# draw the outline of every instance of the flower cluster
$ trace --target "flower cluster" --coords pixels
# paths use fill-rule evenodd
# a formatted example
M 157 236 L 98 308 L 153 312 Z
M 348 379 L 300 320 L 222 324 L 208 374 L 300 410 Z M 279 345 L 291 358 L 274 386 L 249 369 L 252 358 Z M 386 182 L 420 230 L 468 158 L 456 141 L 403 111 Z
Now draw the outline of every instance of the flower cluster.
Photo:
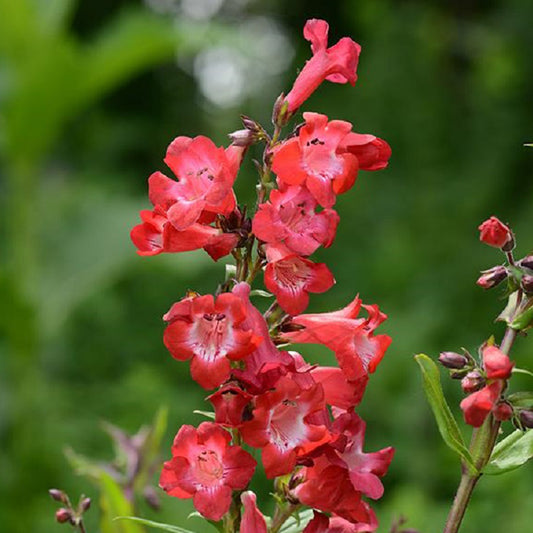
M 368 454 L 363 451 L 366 424 L 353 410 L 361 401 L 370 375 L 376 370 L 392 339 L 375 331 L 387 317 L 376 305 L 364 305 L 359 296 L 339 311 L 305 315 L 310 293 L 324 293 L 336 282 L 327 265 L 309 259 L 319 247 L 332 245 L 340 217 L 333 208 L 337 197 L 353 187 L 359 170 L 378 170 L 386 167 L 391 153 L 388 143 L 372 135 L 354 133 L 351 123 L 310 112 L 303 113 L 304 123 L 292 137 L 279 139 L 282 128 L 323 80 L 355 84 L 360 46 L 347 37 L 328 48 L 328 24 L 320 20 L 309 20 L 303 34 L 311 42 L 313 55 L 303 68 L 287 96 L 281 95 L 274 107 L 272 136 L 250 118 L 243 119 L 245 129 L 230 136 L 234 142 L 227 148 L 216 147 L 207 137 L 178 137 L 169 145 L 165 161 L 178 179 L 171 179 L 156 171 L 149 179 L 149 197 L 154 210 L 141 212 L 142 221 L 130 234 L 140 256 L 203 249 L 215 260 L 231 253 L 236 261 L 235 275 L 220 285 L 216 295 L 188 294 L 165 313 L 164 344 L 175 359 L 190 362 L 191 377 L 211 394 L 206 398 L 214 408 L 214 422 L 204 422 L 197 428 L 184 424 L 175 437 L 171 459 L 165 463 L 159 485 L 172 496 L 193 499 L 194 506 L 206 519 L 239 525 L 242 533 L 267 532 L 267 522 L 258 509 L 255 495 L 246 489 L 255 471 L 256 461 L 245 448 L 259 450 L 266 477 L 277 480 L 275 485 L 280 507 L 276 520 L 305 505 L 317 511 L 305 531 L 375 531 L 378 521 L 364 497 L 379 499 L 383 493 L 382 480 L 394 455 L 392 447 Z M 265 141 L 256 212 L 249 219 L 245 208 L 238 205 L 232 188 L 248 144 Z M 310 365 L 301 354 L 284 347 L 293 343 L 323 345 L 334 353 L 339 367 Z M 253 280 L 261 272 L 274 302 L 264 314 L 250 301 Z

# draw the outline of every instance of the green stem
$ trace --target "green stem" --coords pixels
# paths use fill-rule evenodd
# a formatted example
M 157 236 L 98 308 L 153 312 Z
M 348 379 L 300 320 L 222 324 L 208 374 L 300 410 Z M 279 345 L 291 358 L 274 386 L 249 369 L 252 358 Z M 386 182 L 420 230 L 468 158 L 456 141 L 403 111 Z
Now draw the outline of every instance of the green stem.
M 302 504 L 290 504 L 283 508 L 277 505 L 274 517 L 272 521 L 271 527 L 269 529 L 269 533 L 278 533 L 282 526 L 285 522 Z

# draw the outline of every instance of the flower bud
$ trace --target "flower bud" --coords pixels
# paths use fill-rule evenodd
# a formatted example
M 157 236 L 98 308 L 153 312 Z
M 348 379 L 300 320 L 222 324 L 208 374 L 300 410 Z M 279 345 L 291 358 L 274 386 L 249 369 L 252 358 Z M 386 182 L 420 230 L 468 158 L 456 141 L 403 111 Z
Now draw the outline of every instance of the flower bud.
M 228 135 L 231 140 L 233 145 L 241 147 L 247 147 L 254 143 L 256 140 L 254 132 L 248 129 L 241 129 L 243 130 L 238 130 L 229 134 Z
M 291 114 L 288 109 L 288 103 L 286 99 L 283 93 L 277 98 L 273 108 L 272 119 L 272 123 L 277 126 L 282 127 L 286 125 L 290 118 Z
M 514 247 L 514 238 L 511 230 L 496 217 L 492 216 L 481 224 L 478 229 L 480 230 L 480 240 L 486 244 L 503 250 L 504 251 L 511 251 Z
M 524 292 L 528 293 L 529 294 L 533 293 L 533 275 L 527 275 L 527 274 L 522 277 L 521 282 L 521 286 Z
M 479 371 L 475 370 L 470 372 L 465 376 L 461 382 L 462 390 L 467 393 L 471 393 L 479 390 L 484 387 L 485 383 L 485 379 L 480 373 Z
M 90 507 L 91 503 L 91 499 L 89 497 L 85 497 L 81 500 L 80 505 L 80 509 L 82 513 L 87 511 Z
M 521 423 L 523 427 L 528 428 L 533 428 L 533 410 L 521 410 L 519 414 L 519 418 Z
M 493 414 L 496 420 L 502 421 L 509 420 L 513 415 L 513 409 L 509 404 L 505 402 L 501 402 L 495 406 L 493 410 Z
M 58 489 L 50 489 L 49 492 L 50 496 L 56 501 L 63 503 L 67 503 L 67 498 L 66 494 L 62 491 Z
M 523 259 L 519 261 L 519 265 L 522 267 L 524 267 L 530 270 L 533 270 L 533 255 L 530 255 L 523 258 Z
M 507 278 L 508 274 L 507 270 L 503 265 L 499 265 L 488 270 L 482 271 L 482 275 L 478 279 L 476 282 L 478 286 L 482 287 L 484 289 L 489 289 L 494 287 L 498 285 Z
M 445 367 L 451 369 L 461 369 L 465 367 L 468 361 L 467 357 L 461 354 L 455 352 L 447 351 L 441 353 L 438 359 L 441 364 Z
M 65 508 L 61 508 L 56 511 L 55 516 L 57 522 L 60 523 L 72 522 L 73 519 L 71 511 Z

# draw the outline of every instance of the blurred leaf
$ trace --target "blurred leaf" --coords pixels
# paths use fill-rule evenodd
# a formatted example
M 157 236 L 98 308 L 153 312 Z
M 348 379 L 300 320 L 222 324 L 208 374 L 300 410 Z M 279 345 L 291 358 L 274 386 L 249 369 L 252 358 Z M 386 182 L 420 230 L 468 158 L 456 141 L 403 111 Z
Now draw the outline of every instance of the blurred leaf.
M 514 329 L 519 331 L 523 331 L 533 327 L 533 305 L 530 304 L 530 306 L 515 317 L 511 322 L 510 327 Z
M 195 414 L 198 414 L 205 417 L 210 419 L 215 420 L 215 413 L 213 412 L 204 411 L 200 410 L 193 410 L 194 415 Z
M 147 526 L 153 528 L 171 532 L 172 533 L 195 533 L 180 527 L 162 523 L 160 523 L 140 518 L 131 516 L 119 516 L 114 519 L 117 521 L 121 521 L 123 520 L 136 522 Z
M 533 372 L 530 371 L 525 369 L 515 367 L 512 369 L 512 373 L 516 373 L 528 375 L 532 377 L 533 377 Z
M 437 366 L 426 354 L 418 354 L 415 358 L 421 369 L 425 391 L 443 440 L 451 449 L 461 456 L 469 468 L 472 472 L 476 471 L 472 458 L 464 443 L 463 437 L 448 405 L 444 397 L 440 381 L 440 374 Z
M 280 530 L 280 533 L 297 533 L 301 532 L 310 521 L 313 517 L 313 509 L 306 509 L 299 512 L 288 518 L 288 519 L 283 525 Z
M 55 33 L 64 28 L 69 21 L 73 11 L 77 4 L 77 0 L 34 0 L 37 6 L 39 26 L 40 26 L 44 33 Z
M 529 430 L 524 432 L 520 430 L 516 430 L 496 445 L 493 451 L 490 461 L 483 470 L 483 473 L 495 475 L 516 469 L 533 457 L 533 431 Z
M 269 298 L 273 297 L 273 294 L 267 291 L 259 289 L 255 289 L 250 292 L 250 296 L 258 296 L 262 297 Z
M 519 392 L 509 395 L 507 399 L 513 406 L 518 407 L 533 407 L 533 392 L 527 391 L 529 392 Z
M 100 522 L 101 533 L 143 533 L 144 529 L 135 523 L 119 522 L 114 520 L 117 516 L 121 516 L 133 512 L 132 504 L 126 498 L 121 488 L 109 474 L 103 472 L 100 477 L 99 484 L 101 492 L 100 497 L 100 502 L 102 514 Z

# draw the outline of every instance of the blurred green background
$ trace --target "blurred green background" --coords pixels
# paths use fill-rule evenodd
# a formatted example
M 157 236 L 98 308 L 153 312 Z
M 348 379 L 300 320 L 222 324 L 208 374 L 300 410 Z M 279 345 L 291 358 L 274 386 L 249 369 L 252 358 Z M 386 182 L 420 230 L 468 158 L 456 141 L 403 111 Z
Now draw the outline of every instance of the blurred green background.
M 55 523 L 47 488 L 56 487 L 97 498 L 95 486 L 73 473 L 62 452 L 66 444 L 86 455 L 108 461 L 112 456 L 110 441 L 101 429 L 100 420 L 109 420 L 132 433 L 151 420 L 160 404 L 169 406 L 169 425 L 164 440 L 164 455 L 169 457 L 170 441 L 180 425 L 203 420 L 191 410 L 206 408 L 200 388 L 190 380 L 187 366 L 173 360 L 162 345 L 162 314 L 190 288 L 209 293 L 223 276 L 224 267 L 201 253 L 139 258 L 127 236 L 141 209 L 148 208 L 146 179 L 153 170 L 166 170 L 162 161 L 167 144 L 177 135 L 209 135 L 218 144 L 227 144 L 227 133 L 240 128 L 239 112 L 268 124 L 272 103 L 281 91 L 287 91 L 310 51 L 301 34 L 306 18 L 323 17 L 330 22 L 332 42 L 347 34 L 363 45 L 356 88 L 325 83 L 304 107 L 355 123 L 355 130 L 387 138 L 394 152 L 389 169 L 378 173 L 361 173 L 355 188 L 337 201 L 341 221 L 335 246 L 317 254 L 333 270 L 338 284 L 326 294 L 312 296 L 310 310 L 320 311 L 343 307 L 358 291 L 367 303 L 378 303 L 390 316 L 380 330 L 393 336 L 394 342 L 370 384 L 360 412 L 368 422 L 367 450 L 393 445 L 397 454 L 386 480 L 386 496 L 375 506 L 385 533 L 396 516 L 407 515 L 410 526 L 426 533 L 441 530 L 459 475 L 456 457 L 442 443 L 424 398 L 413 353 L 476 348 L 489 334 L 502 335 L 502 326 L 492 322 L 504 302 L 474 286 L 478 271 L 499 262 L 498 252 L 478 243 L 477 225 L 493 213 L 511 224 L 518 236 L 518 254 L 529 253 L 533 235 L 533 150 L 522 146 L 533 139 L 533 3 L 524 0 L 452 1 L 345 0 L 327 3 L 319 0 L 78 0 L 0 0 L 0 335 L 0 530 L 7 532 L 55 532 L 68 528 Z M 500 477 L 486 477 L 478 486 L 463 528 L 464 533 L 529 532 L 533 506 L 532 465 Z M 202 531 L 199 522 L 184 522 L 192 504 L 163 496 L 163 510 L 158 515 L 141 505 L 141 515 Z M 252 202 L 255 176 L 248 159 L 235 186 L 242 201 Z M 520 339 L 514 351 L 518 366 L 531 367 L 532 343 Z M 461 398 L 457 382 L 445 386 L 455 405 Z M 88 532 L 98 531 L 96 509 L 87 516 Z M 306 355 L 313 361 L 328 357 L 307 346 Z M 516 378 L 515 391 L 532 384 Z M 260 503 L 268 508 L 264 491 Z

